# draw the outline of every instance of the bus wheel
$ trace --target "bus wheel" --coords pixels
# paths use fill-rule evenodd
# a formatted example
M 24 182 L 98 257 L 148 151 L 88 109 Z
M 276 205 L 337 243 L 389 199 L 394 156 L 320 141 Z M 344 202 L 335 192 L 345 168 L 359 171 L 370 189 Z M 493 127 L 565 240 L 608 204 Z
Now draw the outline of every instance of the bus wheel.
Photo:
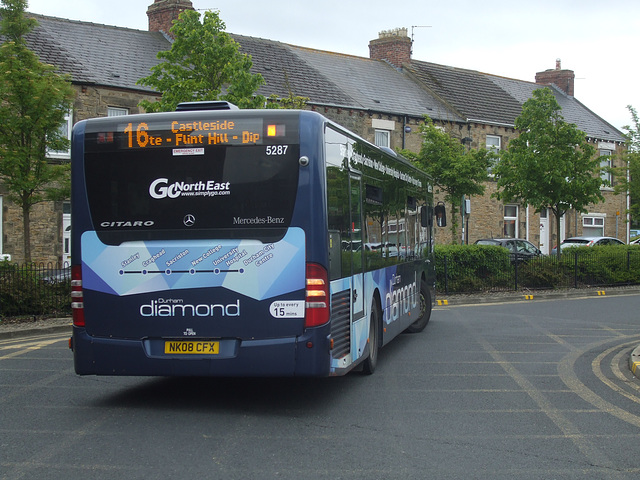
M 371 310 L 369 330 L 368 347 L 369 345 L 369 355 L 364 362 L 362 372 L 367 375 L 373 374 L 376 368 L 378 360 L 379 344 L 379 340 L 380 312 L 374 299 Z
M 420 317 L 406 329 L 406 332 L 411 333 L 417 333 L 423 331 L 429 322 L 432 308 L 432 304 L 430 290 L 425 282 L 421 282 L 420 293 Z

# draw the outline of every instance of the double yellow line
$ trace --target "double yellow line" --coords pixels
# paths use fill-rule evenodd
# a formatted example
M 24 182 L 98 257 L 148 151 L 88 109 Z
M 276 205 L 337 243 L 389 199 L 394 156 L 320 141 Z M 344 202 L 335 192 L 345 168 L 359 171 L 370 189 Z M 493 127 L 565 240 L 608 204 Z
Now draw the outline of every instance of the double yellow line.
M 68 339 L 70 335 L 66 334 L 65 335 L 47 336 L 42 336 L 7 340 L 0 342 L 0 360 L 10 359 L 45 347 L 64 340 Z

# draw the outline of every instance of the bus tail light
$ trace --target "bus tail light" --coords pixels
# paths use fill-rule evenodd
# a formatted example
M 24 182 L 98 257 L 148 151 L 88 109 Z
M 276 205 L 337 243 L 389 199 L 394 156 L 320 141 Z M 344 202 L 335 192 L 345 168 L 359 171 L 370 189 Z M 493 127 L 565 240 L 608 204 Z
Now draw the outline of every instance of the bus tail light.
M 283 124 L 270 124 L 268 125 L 267 126 L 267 137 L 284 137 L 285 135 L 285 125 Z
M 85 326 L 84 309 L 83 298 L 81 265 L 73 265 L 71 269 L 71 301 L 73 324 L 80 327 Z
M 306 301 L 305 328 L 323 325 L 329 321 L 329 288 L 327 271 L 320 265 L 313 263 L 307 263 L 306 270 Z

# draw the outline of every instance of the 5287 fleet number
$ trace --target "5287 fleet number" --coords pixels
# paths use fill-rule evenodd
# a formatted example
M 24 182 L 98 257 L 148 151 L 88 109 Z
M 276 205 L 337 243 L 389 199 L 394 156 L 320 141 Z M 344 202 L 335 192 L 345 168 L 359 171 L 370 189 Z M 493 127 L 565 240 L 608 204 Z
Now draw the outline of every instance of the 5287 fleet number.
M 288 145 L 275 145 L 271 146 L 266 146 L 266 155 L 272 156 L 273 155 L 285 155 L 288 149 Z

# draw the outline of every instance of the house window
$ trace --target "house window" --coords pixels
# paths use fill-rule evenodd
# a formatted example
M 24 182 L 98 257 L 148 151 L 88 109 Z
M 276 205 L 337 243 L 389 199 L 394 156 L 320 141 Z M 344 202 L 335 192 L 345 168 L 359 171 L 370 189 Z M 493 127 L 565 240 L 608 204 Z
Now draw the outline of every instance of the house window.
M 504 205 L 504 238 L 517 238 L 518 230 L 518 205 Z
M 376 146 L 383 147 L 390 147 L 390 131 L 386 130 L 375 130 L 375 138 L 374 142 Z
M 605 218 L 604 215 L 593 215 L 589 215 L 583 216 L 583 236 L 604 236 L 604 222 Z
M 599 150 L 600 156 L 601 177 L 603 181 L 607 182 L 607 186 L 613 186 L 613 176 L 611 172 L 606 170 L 612 167 L 612 150 Z
M 378 119 L 373 118 L 372 121 L 372 127 L 375 132 L 374 140 L 374 144 L 380 147 L 384 147 L 391 148 L 390 142 L 391 132 L 395 130 L 395 121 L 390 120 Z
M 501 136 L 487 135 L 486 138 L 486 149 L 493 152 L 497 154 L 500 151 L 501 147 Z
M 70 159 L 71 155 L 71 150 L 70 146 L 72 126 L 72 115 L 70 110 L 65 116 L 63 123 L 59 126 L 60 134 L 65 137 L 69 140 L 69 145 L 68 149 L 56 151 L 52 150 L 47 150 L 47 158 L 66 159 Z
M 486 135 L 486 150 L 498 156 L 501 149 L 501 137 L 493 135 Z M 488 173 L 491 174 L 494 166 L 498 159 L 492 159 L 488 169 Z
M 127 115 L 129 114 L 129 110 L 127 108 L 115 107 L 108 107 L 107 110 L 107 116 L 110 117 Z

